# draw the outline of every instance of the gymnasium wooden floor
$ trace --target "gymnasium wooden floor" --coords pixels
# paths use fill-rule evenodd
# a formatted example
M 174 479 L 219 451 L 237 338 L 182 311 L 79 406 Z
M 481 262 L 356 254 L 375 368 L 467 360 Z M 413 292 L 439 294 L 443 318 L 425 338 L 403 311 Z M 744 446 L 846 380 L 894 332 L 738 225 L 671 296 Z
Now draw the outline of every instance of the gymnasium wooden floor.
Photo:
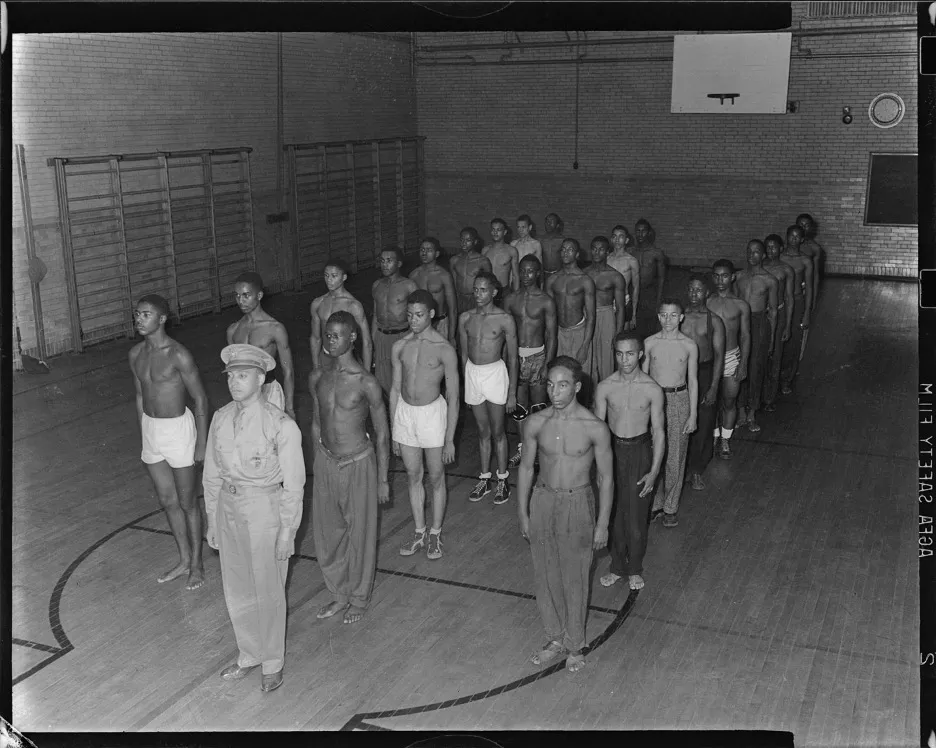
M 190 593 L 180 584 L 157 585 L 154 576 L 174 563 L 176 550 L 140 457 L 126 340 L 54 360 L 48 376 L 16 375 L 14 393 L 13 722 L 22 731 L 58 731 L 628 729 L 757 729 L 792 731 L 800 746 L 893 746 L 917 744 L 919 711 L 915 474 L 917 338 L 916 287 L 910 284 L 830 278 L 825 287 L 796 392 L 772 415 L 763 416 L 761 434 L 738 433 L 733 461 L 710 464 L 705 492 L 685 491 L 677 529 L 652 526 L 646 565 L 647 586 L 638 594 L 597 584 L 609 561 L 604 551 L 597 559 L 587 633 L 591 648 L 586 669 L 573 677 L 557 666 L 543 671 L 528 664 L 529 652 L 544 639 L 532 591 L 530 553 L 517 528 L 515 505 L 469 504 L 466 497 L 478 468 L 472 417 L 464 418 L 457 462 L 450 470 L 443 559 L 398 556 L 399 543 L 412 527 L 401 462 L 393 461 L 392 503 L 381 512 L 378 571 L 370 614 L 357 626 L 315 619 L 315 610 L 328 597 L 314 557 L 307 504 L 290 578 L 286 684 L 274 694 L 261 694 L 258 677 L 231 685 L 217 675 L 237 654 L 223 599 L 217 554 L 206 548 L 207 585 Z M 171 332 L 196 355 L 214 408 L 229 401 L 218 355 L 236 308 L 191 321 Z M 308 427 L 308 303 L 321 284 L 304 292 L 270 297 L 266 308 L 288 325 L 298 367 L 297 408 L 304 434 Z M 348 285 L 369 307 L 369 277 Z M 687 272 L 674 269 L 669 286 L 682 297 Z

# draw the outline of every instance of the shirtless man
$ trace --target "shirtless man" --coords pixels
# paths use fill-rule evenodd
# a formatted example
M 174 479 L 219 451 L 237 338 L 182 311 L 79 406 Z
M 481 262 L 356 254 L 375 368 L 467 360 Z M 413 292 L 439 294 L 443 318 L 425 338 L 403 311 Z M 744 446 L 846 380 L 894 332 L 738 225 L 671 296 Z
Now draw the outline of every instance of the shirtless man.
M 545 233 L 540 241 L 542 250 L 542 259 L 545 277 L 555 273 L 561 268 L 560 250 L 561 245 L 565 238 L 562 233 L 564 228 L 562 220 L 556 213 L 551 213 L 546 216 L 544 221 Z
M 348 311 L 360 329 L 357 334 L 362 339 L 362 361 L 365 372 L 370 372 L 372 363 L 372 343 L 362 304 L 343 287 L 348 275 L 348 269 L 341 260 L 329 260 L 323 270 L 327 292 L 313 300 L 310 307 L 311 317 L 311 328 L 310 343 L 313 370 L 319 368 L 323 350 L 322 339 L 322 331 L 327 320 L 335 311 Z
M 601 420 L 607 420 L 612 434 L 616 469 L 614 509 L 611 526 L 610 551 L 611 561 L 609 573 L 602 576 L 599 582 L 605 587 L 611 586 L 624 576 L 628 576 L 630 590 L 638 590 L 644 586 L 642 562 L 646 551 L 652 494 L 662 463 L 666 446 L 664 423 L 664 393 L 658 384 L 639 367 L 644 354 L 644 342 L 638 333 L 624 330 L 616 335 L 614 342 L 617 371 L 597 385 L 595 400 L 595 416 Z
M 681 332 L 679 328 L 684 318 L 682 303 L 675 299 L 664 299 L 660 306 L 659 318 L 661 331 L 645 339 L 645 355 L 642 365 L 643 371 L 648 374 L 660 385 L 665 395 L 666 425 L 666 458 L 664 478 L 657 486 L 653 504 L 653 514 L 662 511 L 664 527 L 674 527 L 678 525 L 677 512 L 684 479 L 689 438 L 697 427 L 698 383 L 698 347 L 694 340 Z
M 706 279 L 700 275 L 693 275 L 688 282 L 688 304 L 684 312 L 684 318 L 680 328 L 683 333 L 694 340 L 699 350 L 698 375 L 699 396 L 697 430 L 690 436 L 686 467 L 689 485 L 695 490 L 704 490 L 705 486 L 702 476 L 713 454 L 713 433 L 717 412 L 717 403 L 724 365 L 725 345 L 725 328 L 722 319 L 705 307 L 709 291 Z
M 583 376 L 581 363 L 567 356 L 559 356 L 549 364 L 547 389 L 552 406 L 532 415 L 523 423 L 523 438 L 528 447 L 524 452 L 518 475 L 518 512 L 521 535 L 530 542 L 533 563 L 536 598 L 549 642 L 530 659 L 533 665 L 543 665 L 566 654 L 566 669 L 573 674 L 584 667 L 585 628 L 593 552 L 606 546 L 613 495 L 613 461 L 608 427 L 576 400 Z M 591 480 L 592 463 L 597 467 L 598 507 L 596 520 Z M 538 451 L 541 467 L 537 483 L 533 489 L 534 461 Z
M 494 242 L 483 248 L 482 253 L 490 261 L 493 273 L 504 291 L 519 289 L 519 257 L 516 248 L 504 242 L 508 229 L 506 222 L 500 218 L 494 218 L 491 222 L 490 234 Z
M 810 214 L 804 213 L 797 216 L 796 223 L 804 232 L 804 238 L 799 250 L 813 261 L 814 280 L 813 285 L 812 308 L 815 308 L 820 286 L 825 253 L 823 247 L 814 239 L 818 233 L 818 226 Z
M 569 356 L 588 366 L 591 359 L 591 347 L 595 324 L 595 285 L 591 277 L 578 267 L 577 261 L 580 249 L 577 240 L 568 238 L 562 242 L 560 255 L 563 269 L 547 278 L 545 290 L 556 300 L 558 331 L 557 351 L 559 356 Z
M 791 336 L 784 347 L 781 368 L 781 392 L 785 395 L 791 394 L 793 382 L 797 374 L 802 351 L 804 333 L 809 328 L 813 296 L 814 270 L 813 261 L 799 250 L 805 234 L 799 226 L 793 225 L 787 228 L 786 250 L 780 258 L 794 270 L 792 326 Z
M 428 559 L 435 560 L 442 557 L 441 530 L 447 498 L 444 465 L 453 463 L 455 454 L 454 437 L 459 407 L 458 357 L 452 345 L 432 324 L 435 311 L 435 300 L 430 292 L 420 289 L 410 294 L 406 301 L 406 312 L 410 332 L 394 344 L 392 349 L 393 381 L 390 398 L 390 414 L 394 454 L 402 457 L 408 477 L 410 502 L 415 522 L 415 535 L 400 548 L 400 555 L 410 556 L 425 545 Z M 423 457 L 432 489 L 433 520 L 426 546 L 425 500 Z M 440 387 L 444 376 L 447 395 L 442 397 Z
M 533 222 L 529 215 L 524 214 L 517 217 L 516 224 L 518 237 L 509 244 L 518 250 L 518 260 L 522 260 L 526 255 L 531 254 L 542 262 L 542 247 L 540 242 L 531 236 L 533 228 Z
M 454 281 L 459 315 L 475 308 L 475 300 L 473 286 L 474 279 L 478 272 L 483 271 L 492 272 L 491 261 L 478 250 L 481 243 L 477 231 L 472 227 L 465 227 L 460 233 L 460 243 L 461 251 L 451 259 L 450 264 Z
M 784 345 L 790 339 L 794 304 L 793 298 L 794 292 L 795 273 L 792 268 L 780 259 L 783 249 L 783 238 L 777 234 L 771 234 L 765 238 L 766 258 L 762 266 L 775 277 L 780 284 L 778 311 L 778 333 L 774 337 L 774 344 L 771 350 L 764 382 L 764 412 L 773 412 L 777 409 L 775 403 L 779 389 L 780 372 Z
M 464 400 L 472 409 L 478 426 L 481 470 L 478 482 L 469 495 L 469 501 L 478 502 L 491 491 L 490 455 L 492 438 L 494 443 L 498 468 L 494 504 L 503 504 L 509 499 L 510 491 L 508 484 L 508 446 L 505 428 L 505 414 L 513 412 L 516 406 L 517 377 L 518 373 L 516 324 L 512 315 L 493 304 L 500 289 L 496 278 L 493 274 L 483 271 L 477 274 L 474 281 L 476 308 L 459 316 L 460 349 L 465 357 Z M 506 347 L 507 364 L 502 358 Z
M 227 344 L 250 344 L 260 348 L 279 361 L 283 380 L 282 386 L 275 378 L 274 371 L 268 372 L 261 393 L 267 400 L 286 412 L 291 418 L 295 419 L 294 404 L 294 370 L 287 332 L 284 326 L 265 311 L 260 304 L 264 296 L 262 279 L 257 273 L 246 272 L 236 278 L 234 287 L 237 304 L 244 316 L 227 328 L 226 336 Z
M 169 314 L 169 303 L 159 295 L 147 295 L 140 299 L 134 311 L 135 329 L 144 339 L 130 350 L 128 358 L 136 390 L 136 407 L 142 435 L 141 459 L 146 465 L 178 548 L 180 559 L 176 566 L 156 579 L 160 584 L 187 574 L 186 589 L 192 590 L 202 586 L 204 579 L 202 556 L 202 517 L 196 498 L 195 464 L 204 462 L 208 431 L 208 400 L 193 357 L 187 349 L 166 334 L 164 327 Z M 186 405 L 186 394 L 192 399 L 195 407 L 194 416 Z
M 667 260 L 665 254 L 655 246 L 655 233 L 647 219 L 640 218 L 635 225 L 636 255 L 639 263 L 640 289 L 640 306 L 636 307 L 638 328 L 646 335 L 656 331 L 657 314 L 662 298 L 666 275 Z
M 374 355 L 374 373 L 384 393 L 389 396 L 393 379 L 393 365 L 391 356 L 394 343 L 410 331 L 407 321 L 407 297 L 418 288 L 414 281 L 401 275 L 400 270 L 403 263 L 403 254 L 400 249 L 392 246 L 383 249 L 379 257 L 379 266 L 383 277 L 374 282 L 372 286 L 372 294 L 374 305 L 374 312 L 371 325 Z
M 762 266 L 765 255 L 764 243 L 756 239 L 749 242 L 747 248 L 748 269 L 738 272 L 735 279 L 740 297 L 747 301 L 750 308 L 750 326 L 751 344 L 748 375 L 741 386 L 739 394 L 739 411 L 738 426 L 746 425 L 751 432 L 759 432 L 762 428 L 755 422 L 756 413 L 763 401 L 763 386 L 769 354 L 772 349 L 777 327 L 777 310 L 779 295 L 779 281 Z
M 637 324 L 636 311 L 639 302 L 640 290 L 640 262 L 627 250 L 632 240 L 626 227 L 617 224 L 612 231 L 611 240 L 613 250 L 607 259 L 607 263 L 624 277 L 626 286 L 624 330 L 634 330 Z
M 519 371 L 517 391 L 517 404 L 523 409 L 519 412 L 526 413 L 530 405 L 540 405 L 546 402 L 546 364 L 555 357 L 557 342 L 557 328 L 556 305 L 552 297 L 539 287 L 542 265 L 533 255 L 527 255 L 520 262 L 520 290 L 509 294 L 504 303 L 504 309 L 514 316 L 518 339 Z M 518 466 L 522 455 L 522 441 L 519 441 L 516 452 L 507 465 L 513 469 Z
M 737 418 L 737 400 L 741 382 L 747 375 L 747 364 L 750 351 L 750 308 L 746 301 L 736 296 L 731 289 L 735 275 L 733 263 L 725 258 L 714 263 L 712 277 L 716 292 L 708 297 L 706 303 L 707 308 L 719 316 L 725 327 L 725 353 L 721 384 L 721 404 L 713 433 L 716 453 L 723 459 L 731 459 L 730 442 Z
M 454 346 L 456 329 L 451 318 L 456 313 L 457 303 L 454 283 L 451 273 L 437 263 L 441 248 L 438 240 L 432 237 L 427 237 L 421 243 L 419 253 L 422 264 L 410 273 L 410 279 L 416 283 L 417 287 L 430 292 L 435 300 L 438 313 L 433 325 L 450 344 Z
M 592 342 L 592 354 L 589 370 L 594 385 L 611 375 L 615 370 L 614 339 L 617 333 L 623 329 L 626 307 L 626 281 L 623 275 L 608 264 L 607 260 L 611 242 L 605 236 L 596 236 L 591 243 L 591 264 L 585 268 L 586 274 L 593 280 L 595 287 L 595 324 Z
M 314 452 L 312 504 L 313 512 L 313 536 L 316 555 L 326 586 L 335 599 L 320 609 L 316 618 L 329 618 L 344 610 L 343 623 L 350 624 L 361 620 L 370 598 L 376 569 L 378 514 L 377 505 L 389 501 L 388 469 L 389 453 L 387 416 L 379 382 L 353 356 L 353 346 L 360 323 L 347 311 L 341 310 L 331 314 L 325 323 L 322 350 L 327 358 L 309 374 L 309 387 L 312 397 L 313 415 L 311 433 Z M 373 432 L 373 440 L 365 428 L 369 417 Z

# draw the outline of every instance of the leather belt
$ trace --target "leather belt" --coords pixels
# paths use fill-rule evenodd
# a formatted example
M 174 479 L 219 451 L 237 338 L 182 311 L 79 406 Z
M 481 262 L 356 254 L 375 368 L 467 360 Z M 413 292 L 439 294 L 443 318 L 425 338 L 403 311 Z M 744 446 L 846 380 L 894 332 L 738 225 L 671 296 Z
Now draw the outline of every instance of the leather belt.
M 661 387 L 665 393 L 674 393 L 682 391 L 687 389 L 687 385 L 686 384 L 676 387 Z
M 378 331 L 385 335 L 389 335 L 398 334 L 409 331 L 410 327 L 403 327 L 405 328 L 394 329 L 390 329 L 378 328 Z

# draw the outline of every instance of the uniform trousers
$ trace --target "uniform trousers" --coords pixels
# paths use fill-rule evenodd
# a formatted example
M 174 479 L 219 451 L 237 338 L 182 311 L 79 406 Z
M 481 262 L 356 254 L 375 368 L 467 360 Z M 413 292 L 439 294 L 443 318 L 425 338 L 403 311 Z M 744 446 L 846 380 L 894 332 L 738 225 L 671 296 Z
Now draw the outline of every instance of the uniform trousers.
M 278 673 L 283 667 L 284 661 L 287 607 L 285 592 L 288 560 L 278 561 L 275 557 L 275 548 L 279 527 L 278 499 L 283 489 L 280 485 L 263 488 L 236 486 L 225 481 L 219 494 L 217 509 L 217 539 L 221 566 L 224 597 L 232 623 L 239 652 L 237 663 L 239 667 L 251 667 L 260 664 L 264 674 Z
M 642 498 L 640 494 L 644 487 L 637 482 L 652 468 L 652 440 L 649 431 L 632 438 L 613 437 L 613 446 L 615 461 L 615 497 L 610 537 L 611 572 L 620 576 L 641 574 L 643 570 L 642 562 L 646 552 L 651 504 L 653 493 L 652 489 Z
M 678 392 L 665 392 L 666 448 L 665 467 L 663 479 L 658 481 L 653 504 L 653 512 L 662 508 L 669 515 L 677 512 L 684 481 L 689 435 L 683 434 L 683 429 L 690 412 L 690 399 L 688 389 L 684 389 Z

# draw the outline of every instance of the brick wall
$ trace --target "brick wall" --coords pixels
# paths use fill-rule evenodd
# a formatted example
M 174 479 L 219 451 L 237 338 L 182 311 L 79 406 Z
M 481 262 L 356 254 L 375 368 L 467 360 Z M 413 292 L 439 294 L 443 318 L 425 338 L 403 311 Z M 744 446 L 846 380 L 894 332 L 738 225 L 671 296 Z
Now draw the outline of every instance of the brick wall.
M 72 348 L 61 237 L 53 171 L 46 163 L 47 158 L 244 146 L 254 149 L 250 157 L 258 267 L 274 287 L 288 266 L 289 223 L 267 225 L 265 215 L 277 210 L 276 157 L 277 35 L 270 33 L 192 34 L 74 34 L 18 35 L 13 38 L 13 142 L 25 145 L 35 243 L 49 273 L 41 284 L 44 325 L 50 354 Z M 408 44 L 386 38 L 336 34 L 283 34 L 284 104 L 284 143 L 415 136 L 415 90 Z M 13 190 L 14 292 L 24 351 L 35 356 L 36 341 L 31 308 L 23 216 L 18 188 Z
M 784 230 L 800 212 L 808 211 L 819 221 L 829 272 L 915 276 L 917 260 L 917 228 L 863 226 L 866 179 L 870 152 L 917 152 L 916 34 L 887 28 L 916 22 L 914 18 L 807 20 L 803 3 L 794 3 L 794 30 L 824 30 L 877 25 L 879 32 L 807 37 L 793 43 L 788 98 L 799 102 L 799 112 L 787 115 L 671 115 L 672 42 L 664 41 L 626 46 L 586 46 L 587 57 L 609 60 L 579 66 L 578 170 L 574 170 L 576 65 L 552 63 L 573 53 L 567 48 L 432 51 L 432 45 L 503 42 L 503 33 L 418 35 L 417 97 L 420 135 L 424 135 L 428 229 L 456 251 L 459 228 L 473 224 L 486 238 L 489 219 L 497 214 L 511 222 L 519 213 L 529 212 L 541 227 L 546 212 L 557 211 L 565 221 L 567 234 L 585 243 L 596 234 L 607 234 L 616 223 L 632 224 L 644 216 L 656 227 L 659 245 L 675 264 L 708 263 L 723 255 L 742 261 L 747 240 Z M 902 124 L 886 131 L 875 127 L 866 116 L 870 100 L 882 92 L 899 93 L 908 108 Z M 664 32 L 629 33 L 588 32 L 588 38 L 665 36 Z M 562 39 L 563 33 L 523 33 L 523 42 Z M 841 122 L 841 107 L 851 106 L 855 121 L 848 127 Z M 427 64 L 445 56 L 449 64 Z

